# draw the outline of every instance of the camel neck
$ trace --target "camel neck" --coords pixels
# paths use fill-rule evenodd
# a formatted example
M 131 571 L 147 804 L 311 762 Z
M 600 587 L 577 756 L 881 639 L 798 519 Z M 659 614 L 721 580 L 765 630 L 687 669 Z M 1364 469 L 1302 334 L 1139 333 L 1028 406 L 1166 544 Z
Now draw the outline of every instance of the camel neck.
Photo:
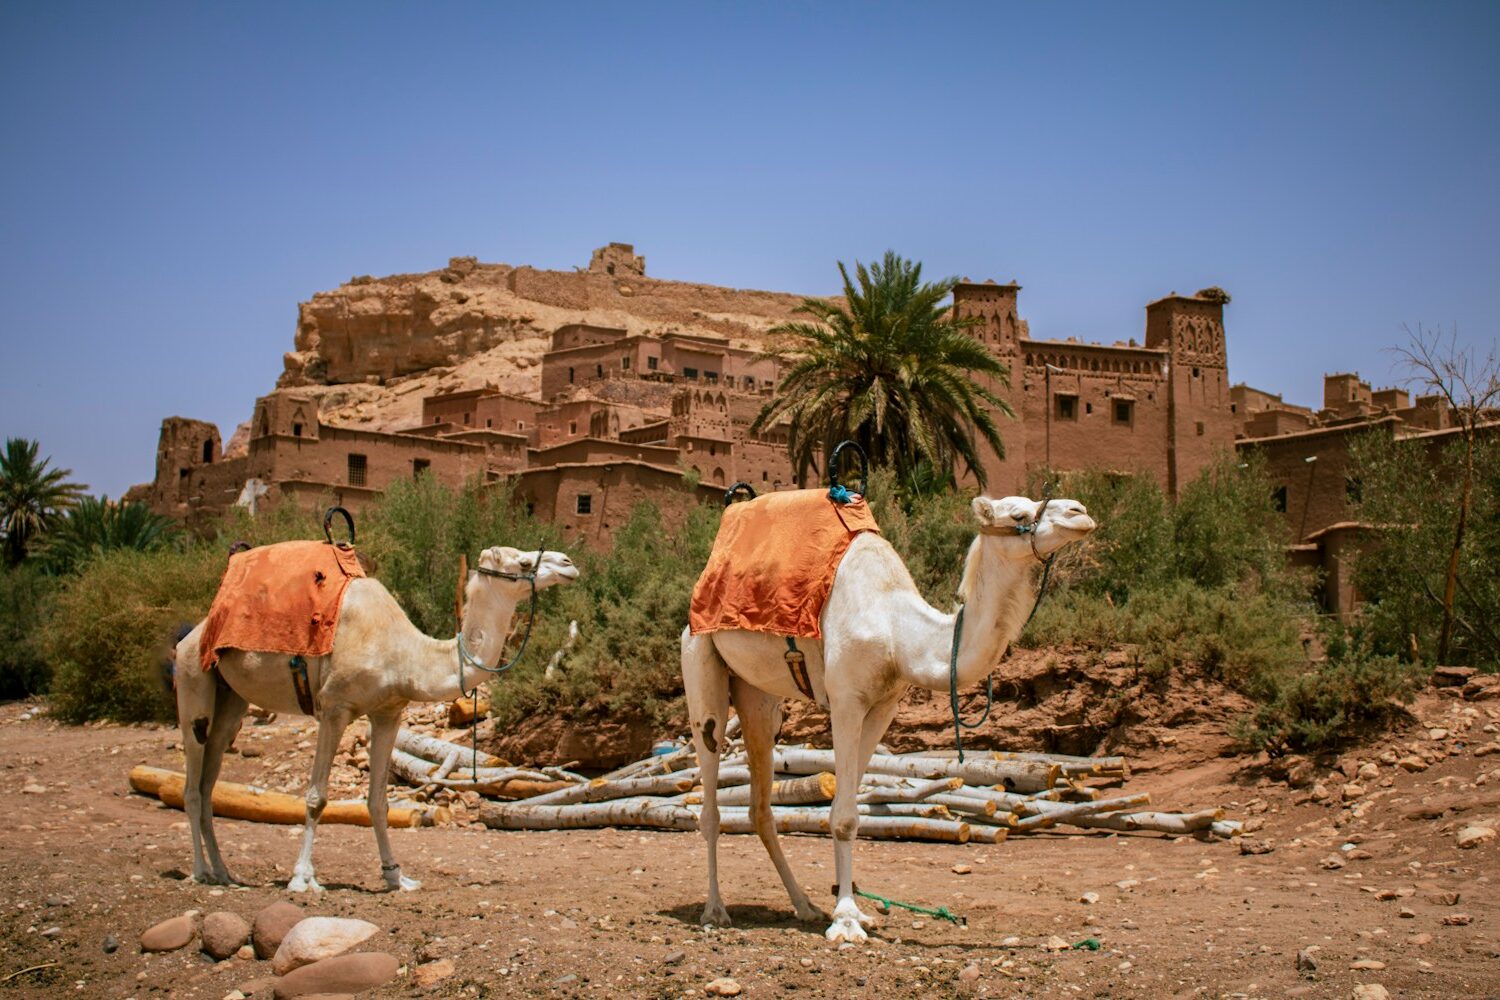
M 957 684 L 964 686 L 973 683 L 993 670 L 1006 649 L 1021 631 L 1036 593 L 1033 577 L 1036 560 L 1007 558 L 997 537 L 980 535 L 972 544 L 960 592 L 966 596 L 962 628 L 959 638 L 956 661 Z M 923 677 L 913 679 L 922 687 L 945 692 L 948 688 L 957 615 L 944 615 L 942 624 L 931 637 L 929 655 L 922 657 Z
M 485 594 L 473 596 L 467 601 L 460 627 L 464 648 L 473 659 L 487 668 L 495 668 L 502 656 L 506 637 L 518 601 L 498 588 L 486 588 Z M 418 673 L 422 692 L 420 700 L 435 701 L 451 701 L 463 695 L 465 686 L 470 692 L 491 676 L 487 673 L 468 664 L 462 668 L 462 688 L 460 681 L 460 653 L 456 637 L 448 640 L 431 640 L 431 646 Z

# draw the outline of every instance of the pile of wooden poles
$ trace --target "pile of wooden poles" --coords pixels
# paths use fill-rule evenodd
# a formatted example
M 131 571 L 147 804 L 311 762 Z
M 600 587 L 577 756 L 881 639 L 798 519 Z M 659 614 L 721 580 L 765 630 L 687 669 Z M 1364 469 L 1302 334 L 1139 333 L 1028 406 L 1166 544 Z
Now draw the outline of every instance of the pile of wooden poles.
M 1060 754 L 968 751 L 963 762 L 948 753 L 874 754 L 857 797 L 861 838 L 1000 843 L 1012 833 L 1030 833 L 1063 825 L 1090 830 L 1149 831 L 1206 838 L 1238 836 L 1242 827 L 1217 808 L 1189 813 L 1147 811 L 1150 795 L 1119 790 L 1129 771 L 1122 757 L 1079 757 Z M 687 747 L 637 762 L 599 778 L 568 785 L 518 801 L 482 804 L 479 817 L 490 828 L 513 830 L 555 830 L 595 827 L 642 827 L 681 830 L 697 830 L 703 796 L 696 754 Z M 778 832 L 829 834 L 830 806 L 836 787 L 832 751 L 799 746 L 777 747 L 774 752 L 773 816 Z M 749 814 L 750 778 L 742 746 L 732 741 L 722 756 L 717 783 L 722 832 L 754 833 Z

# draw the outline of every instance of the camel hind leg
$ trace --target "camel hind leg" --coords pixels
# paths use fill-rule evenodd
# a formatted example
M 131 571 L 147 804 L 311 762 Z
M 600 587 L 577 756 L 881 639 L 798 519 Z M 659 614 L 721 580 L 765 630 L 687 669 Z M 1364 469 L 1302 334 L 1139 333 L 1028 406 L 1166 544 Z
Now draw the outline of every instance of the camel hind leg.
M 368 809 L 381 861 L 382 875 L 388 888 L 395 890 L 413 891 L 421 887 L 421 882 L 403 875 L 390 844 L 387 822 L 388 815 L 387 782 L 391 758 L 404 706 L 370 716 Z
M 193 859 L 192 878 L 202 884 L 218 881 L 206 855 L 204 829 L 212 830 L 211 797 L 206 810 L 203 789 L 205 748 L 214 716 L 218 692 L 218 682 L 212 671 L 204 671 L 199 663 L 198 640 L 202 626 L 177 645 L 174 680 L 185 767 L 184 806 L 191 838 Z
M 199 787 L 202 841 L 215 881 L 220 884 L 241 884 L 239 880 L 227 869 L 217 844 L 213 820 L 212 795 L 221 771 L 224 755 L 239 731 L 248 702 L 228 685 L 217 671 L 209 671 L 216 683 L 214 710 L 208 732 L 208 737 L 202 748 L 202 766 Z
M 682 638 L 682 670 L 686 700 L 699 763 L 703 797 L 699 826 L 707 845 L 708 897 L 700 922 L 720 926 L 729 926 L 731 922 L 720 895 L 717 868 L 717 845 L 720 823 L 717 795 L 718 771 L 729 707 L 729 671 L 708 635 L 695 636 L 685 629 Z
M 330 770 L 340 739 L 353 718 L 353 712 L 340 706 L 333 708 L 323 707 L 318 718 L 318 738 L 310 784 L 306 796 L 306 816 L 301 847 L 288 888 L 292 892 L 323 891 L 316 880 L 312 857 L 316 827 L 328 801 L 327 788 Z
M 780 722 L 780 698 L 757 689 L 737 676 L 730 681 L 733 703 L 740 718 L 751 778 L 751 801 L 750 812 L 753 824 L 789 895 L 799 920 L 810 922 L 823 919 L 823 913 L 812 904 L 792 873 L 779 841 L 771 806 L 774 765 L 772 753 Z

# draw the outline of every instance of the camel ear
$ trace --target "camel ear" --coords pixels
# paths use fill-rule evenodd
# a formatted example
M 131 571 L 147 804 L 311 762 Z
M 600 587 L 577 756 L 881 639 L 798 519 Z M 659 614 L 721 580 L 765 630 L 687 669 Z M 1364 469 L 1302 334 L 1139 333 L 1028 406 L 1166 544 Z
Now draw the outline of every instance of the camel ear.
M 991 526 L 998 523 L 998 514 L 995 508 L 995 501 L 983 496 L 976 496 L 971 504 L 972 511 L 981 524 Z
M 478 564 L 481 568 L 496 572 L 510 572 L 506 562 L 512 558 L 516 550 L 501 546 L 484 549 L 480 555 Z

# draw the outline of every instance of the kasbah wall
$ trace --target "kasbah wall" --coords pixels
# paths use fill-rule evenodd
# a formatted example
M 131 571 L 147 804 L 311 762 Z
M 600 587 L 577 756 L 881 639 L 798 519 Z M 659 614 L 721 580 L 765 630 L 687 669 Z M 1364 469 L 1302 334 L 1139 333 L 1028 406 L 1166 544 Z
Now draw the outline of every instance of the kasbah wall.
M 758 356 L 768 329 L 793 317 L 800 296 L 649 279 L 642 258 L 626 243 L 595 249 L 587 269 L 562 273 L 455 258 L 441 272 L 357 279 L 300 305 L 295 347 L 276 391 L 257 400 L 250 420 L 226 447 L 213 424 L 175 416 L 163 420 L 154 479 L 127 494 L 174 518 L 205 528 L 233 505 L 340 503 L 355 510 L 398 479 L 427 474 L 455 486 L 474 476 L 493 483 L 509 477 L 523 502 L 572 536 L 605 547 L 637 501 L 652 500 L 672 520 L 743 480 L 759 491 L 796 488 L 783 425 L 755 435 L 748 429 L 779 377 L 777 363 Z M 1355 602 L 1347 563 L 1364 527 L 1349 521 L 1348 445 L 1359 434 L 1424 435 L 1437 447 L 1452 434 L 1452 418 L 1440 399 L 1371 388 L 1352 373 L 1327 375 L 1322 410 L 1286 405 L 1278 395 L 1230 382 L 1224 312 L 1228 296 L 1213 288 L 1147 303 L 1143 336 L 1107 345 L 1033 338 L 1019 310 L 1020 285 L 963 280 L 954 288 L 954 314 L 978 319 L 972 333 L 1009 366 L 1009 379 L 990 387 L 1016 411 L 1018 421 L 1000 421 L 1006 454 L 983 454 L 990 494 L 1024 494 L 1036 471 L 1098 469 L 1151 476 L 1174 496 L 1223 450 L 1257 451 L 1265 458 L 1294 539 L 1293 559 L 1325 569 L 1327 605 L 1345 611 Z

